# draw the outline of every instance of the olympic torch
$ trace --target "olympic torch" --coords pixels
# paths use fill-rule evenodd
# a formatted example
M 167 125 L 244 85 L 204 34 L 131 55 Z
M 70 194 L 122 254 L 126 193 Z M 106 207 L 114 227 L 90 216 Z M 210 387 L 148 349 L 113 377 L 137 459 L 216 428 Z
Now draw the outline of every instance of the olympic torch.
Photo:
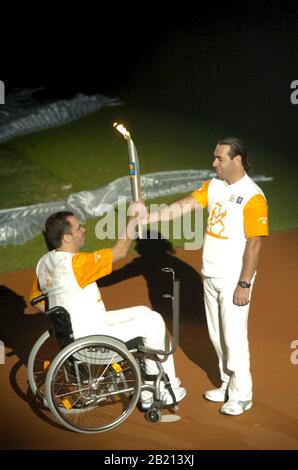
M 124 126 L 115 122 L 113 126 L 118 132 L 122 134 L 127 142 L 128 148 L 129 172 L 131 187 L 132 197 L 133 201 L 138 201 L 142 199 L 141 189 L 139 161 L 137 151 L 133 141 L 130 136 L 130 134 Z M 143 238 L 143 227 L 141 223 L 138 223 L 138 230 L 139 238 Z

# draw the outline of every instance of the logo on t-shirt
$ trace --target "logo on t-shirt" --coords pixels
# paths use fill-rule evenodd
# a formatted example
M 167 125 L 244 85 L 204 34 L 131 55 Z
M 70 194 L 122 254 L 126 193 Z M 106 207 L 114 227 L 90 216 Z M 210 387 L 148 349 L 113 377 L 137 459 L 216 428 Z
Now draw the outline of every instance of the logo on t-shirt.
M 259 222 L 263 224 L 267 224 L 268 222 L 268 218 L 265 216 L 261 216 L 263 217 L 259 217 L 256 221 L 257 222 Z
M 45 288 L 48 289 L 52 288 L 53 286 L 52 280 L 48 277 L 47 277 L 45 281 Z
M 236 202 L 237 204 L 241 204 L 243 200 L 243 197 L 238 196 L 234 195 L 231 195 L 230 199 L 228 200 L 231 202 Z
M 229 238 L 223 235 L 223 234 L 225 230 L 225 226 L 224 221 L 227 214 L 227 210 L 224 210 L 223 206 L 219 202 L 215 203 L 214 207 L 210 213 L 207 223 L 207 231 L 206 229 L 207 234 L 217 238 L 225 239 Z

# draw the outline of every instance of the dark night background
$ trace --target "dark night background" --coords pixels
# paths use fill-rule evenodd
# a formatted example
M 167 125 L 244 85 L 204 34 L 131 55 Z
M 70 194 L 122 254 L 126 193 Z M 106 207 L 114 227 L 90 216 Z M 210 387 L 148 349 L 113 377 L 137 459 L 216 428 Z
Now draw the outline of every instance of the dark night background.
M 224 1 L 200 3 L 195 8 L 189 1 L 174 6 L 164 3 L 120 3 L 72 6 L 62 12 L 62 7 L 40 5 L 33 15 L 22 16 L 23 11 L 18 12 L 17 24 L 11 24 L 10 34 L 2 29 L 2 56 L 1 79 L 5 82 L 7 91 L 17 87 L 32 87 L 45 86 L 40 98 L 72 97 L 76 92 L 99 93 L 122 98 L 126 102 L 169 111 L 177 114 L 197 117 L 209 126 L 235 127 L 235 133 L 255 138 L 284 154 L 286 159 L 296 159 L 298 147 L 296 135 L 298 110 L 290 101 L 290 83 L 298 77 L 298 8 L 297 1 L 281 1 L 240 2 L 236 5 Z M 17 35 L 17 40 L 12 41 L 12 33 Z

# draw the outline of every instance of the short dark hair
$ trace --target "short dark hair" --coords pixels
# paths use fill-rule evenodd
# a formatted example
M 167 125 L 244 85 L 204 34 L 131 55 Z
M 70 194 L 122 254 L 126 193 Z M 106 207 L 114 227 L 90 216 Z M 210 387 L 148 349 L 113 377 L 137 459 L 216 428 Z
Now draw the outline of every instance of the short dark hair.
M 240 155 L 241 157 L 241 161 L 245 171 L 248 172 L 250 169 L 250 165 L 248 161 L 246 147 L 243 141 L 236 137 L 229 137 L 222 139 L 217 142 L 217 145 L 228 145 L 230 146 L 230 150 L 228 153 L 232 160 L 235 156 Z
M 58 248 L 61 246 L 62 240 L 64 234 L 70 233 L 71 224 L 66 218 L 74 215 L 73 212 L 67 211 L 61 211 L 50 215 L 47 219 L 45 223 L 45 231 L 48 241 L 54 248 Z

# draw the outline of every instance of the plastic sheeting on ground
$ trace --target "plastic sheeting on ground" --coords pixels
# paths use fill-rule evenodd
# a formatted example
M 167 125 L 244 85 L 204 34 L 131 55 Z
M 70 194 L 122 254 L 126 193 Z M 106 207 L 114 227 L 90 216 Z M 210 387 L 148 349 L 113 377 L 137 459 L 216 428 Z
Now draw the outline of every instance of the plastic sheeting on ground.
M 127 201 L 131 200 L 131 189 L 129 176 L 117 179 L 105 186 L 93 191 L 83 191 L 70 195 L 67 199 L 48 203 L 37 204 L 29 206 L 9 209 L 4 210 L 0 210 L 0 245 L 15 244 L 23 244 L 27 241 L 33 238 L 44 230 L 45 221 L 49 215 L 57 211 L 66 210 L 73 211 L 82 221 L 87 218 L 100 216 L 117 205 L 120 198 L 126 197 Z M 179 193 L 184 193 L 191 192 L 202 184 L 202 182 L 214 176 L 215 172 L 208 170 L 195 170 L 191 169 L 187 170 L 162 172 L 146 174 L 141 177 L 141 182 L 144 200 L 148 200 L 159 197 Z M 255 175 L 251 177 L 256 181 L 268 181 L 273 179 L 262 175 Z
M 73 121 L 81 117 L 92 113 L 106 106 L 117 106 L 122 104 L 118 98 L 111 98 L 101 95 L 88 96 L 83 94 L 77 94 L 74 98 L 61 100 L 41 105 L 31 95 L 40 89 L 35 90 L 22 90 L 16 93 L 9 94 L 6 100 L 6 104 L 0 106 L 0 143 L 21 135 L 27 134 L 44 129 L 60 126 Z

